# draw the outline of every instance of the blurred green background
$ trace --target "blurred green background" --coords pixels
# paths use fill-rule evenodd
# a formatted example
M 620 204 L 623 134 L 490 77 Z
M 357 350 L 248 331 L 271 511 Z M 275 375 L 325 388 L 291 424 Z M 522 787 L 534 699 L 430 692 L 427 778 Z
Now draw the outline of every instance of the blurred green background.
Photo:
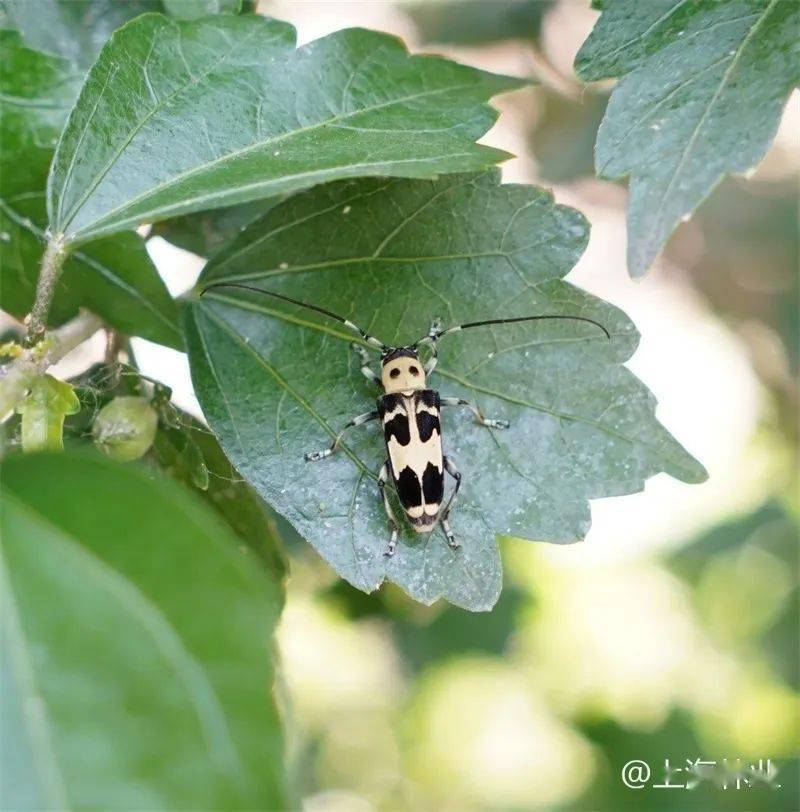
M 570 279 L 626 308 L 643 334 L 642 344 L 631 365 L 660 398 L 659 418 L 710 469 L 710 482 L 692 487 L 657 477 L 641 495 L 593 503 L 594 528 L 584 544 L 564 548 L 504 539 L 505 591 L 493 613 L 477 616 L 445 605 L 421 608 L 393 587 L 367 597 L 338 580 L 303 542 L 292 544 L 288 603 L 278 636 L 293 772 L 308 812 L 336 810 L 792 810 L 800 808 L 797 755 L 800 736 L 797 459 L 798 351 L 798 99 L 793 97 L 774 146 L 753 177 L 728 179 L 677 233 L 646 281 L 634 284 L 625 273 L 624 186 L 594 179 L 592 147 L 610 87 L 581 87 L 571 71 L 572 59 L 597 15 L 582 0 L 386 3 L 261 2 L 258 10 L 292 21 L 303 42 L 351 24 L 397 32 L 414 50 L 435 51 L 484 68 L 534 78 L 539 85 L 501 98 L 501 120 L 486 140 L 519 156 L 504 166 L 504 179 L 553 186 L 557 200 L 583 210 L 594 226 L 590 248 Z M 778 772 L 772 783 L 737 789 L 703 781 L 694 789 L 627 789 L 619 775 L 626 761 L 642 758 L 653 770 L 649 785 L 665 783 L 665 763 L 685 769 L 687 759 L 723 760 L 732 766 L 769 758 Z M 684 785 L 686 773 L 675 772 L 670 782 Z

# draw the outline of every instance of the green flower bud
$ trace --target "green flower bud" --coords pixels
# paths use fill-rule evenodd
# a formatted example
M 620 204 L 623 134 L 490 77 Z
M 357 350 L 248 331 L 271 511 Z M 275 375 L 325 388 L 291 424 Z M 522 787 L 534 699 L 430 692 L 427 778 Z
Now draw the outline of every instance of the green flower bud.
M 150 448 L 154 440 L 158 422 L 157 413 L 144 398 L 133 396 L 123 396 L 114 399 L 100 410 L 93 424 L 93 433 L 96 445 L 112 458 L 121 461 L 129 461 L 140 459 Z

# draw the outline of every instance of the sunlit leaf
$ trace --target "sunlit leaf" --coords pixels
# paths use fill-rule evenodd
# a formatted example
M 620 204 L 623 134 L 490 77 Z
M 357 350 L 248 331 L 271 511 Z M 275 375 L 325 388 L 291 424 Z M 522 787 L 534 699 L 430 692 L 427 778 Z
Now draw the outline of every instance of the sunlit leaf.
M 3 752 L 13 750 L 13 758 L 1 760 L 4 809 L 288 809 L 282 772 L 282 735 L 271 691 L 273 677 L 270 638 L 280 606 L 280 587 L 214 512 L 164 477 L 155 478 L 142 467 L 117 463 L 94 455 L 66 453 L 54 455 L 17 455 L 4 460 L 0 578 L 2 582 Z
M 74 243 L 144 222 L 276 195 L 337 178 L 370 175 L 424 176 L 486 166 L 504 158 L 506 154 L 474 143 L 493 123 L 496 113 L 484 103 L 495 94 L 520 86 L 520 80 L 492 75 L 436 57 L 410 55 L 395 37 L 359 29 L 342 30 L 295 50 L 292 26 L 253 15 L 221 15 L 184 23 L 155 14 L 139 17 L 116 33 L 97 59 L 67 124 L 51 169 L 49 207 L 51 228 Z
M 605 0 L 600 19 L 576 58 L 576 71 L 585 80 L 623 77 L 614 91 L 596 141 L 596 170 L 601 177 L 631 176 L 628 215 L 628 269 L 634 277 L 644 274 L 682 218 L 689 216 L 727 173 L 745 173 L 759 162 L 771 144 L 791 89 L 800 81 L 797 44 L 800 39 L 800 4 L 789 0 L 648 0 Z
M 610 341 L 592 324 L 559 321 L 471 331 L 444 340 L 433 387 L 477 402 L 486 414 L 511 420 L 511 428 L 502 432 L 478 426 L 467 411 L 444 411 L 445 453 L 453 456 L 465 478 L 452 523 L 463 548 L 451 551 L 438 531 L 425 538 L 405 529 L 396 556 L 386 559 L 387 521 L 377 493 L 376 474 L 387 453 L 375 423 L 351 431 L 340 454 L 314 464 L 303 461 L 304 452 L 324 447 L 349 417 L 372 409 L 377 392 L 359 373 L 360 364 L 348 346 L 353 336 L 336 323 L 259 295 L 233 290 L 215 290 L 189 309 L 188 340 L 193 379 L 204 413 L 236 468 L 351 583 L 369 592 L 386 577 L 426 604 L 441 596 L 470 610 L 491 608 L 500 590 L 501 576 L 495 533 L 563 543 L 582 539 L 589 527 L 589 499 L 640 491 L 646 478 L 662 470 L 687 481 L 701 481 L 705 472 L 654 419 L 654 398 L 623 365 L 639 338 L 623 313 L 561 280 L 585 248 L 588 227 L 579 212 L 557 205 L 546 191 L 528 186 L 500 186 L 495 172 L 425 181 L 367 180 L 334 184 L 297 196 L 275 207 L 210 262 L 200 281 L 242 280 L 333 309 L 389 341 L 403 345 L 423 336 L 437 315 L 449 323 L 534 313 L 584 315 L 600 320 L 613 335 Z

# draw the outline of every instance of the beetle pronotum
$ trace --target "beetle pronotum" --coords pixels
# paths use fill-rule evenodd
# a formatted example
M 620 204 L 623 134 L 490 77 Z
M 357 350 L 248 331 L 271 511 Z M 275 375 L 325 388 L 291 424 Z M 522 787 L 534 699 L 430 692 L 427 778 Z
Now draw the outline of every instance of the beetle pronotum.
M 388 457 L 378 474 L 378 485 L 390 527 L 390 540 L 385 555 L 395 554 L 399 526 L 385 489 L 387 480 L 391 477 L 408 520 L 416 532 L 429 533 L 439 524 L 452 548 L 457 548 L 459 544 L 449 524 L 449 517 L 460 487 L 462 476 L 451 457 L 443 454 L 440 418 L 441 406 L 464 406 L 471 410 L 479 424 L 488 428 L 505 429 L 509 427 L 508 421 L 486 418 L 477 406 L 461 398 L 439 396 L 438 391 L 427 388 L 427 378 L 434 370 L 438 360 L 437 343 L 443 337 L 462 330 L 485 326 L 551 319 L 581 321 L 596 325 L 610 338 L 608 330 L 600 323 L 587 317 L 562 315 L 538 315 L 471 322 L 442 329 L 437 319 L 422 339 L 409 346 L 390 346 L 369 334 L 349 320 L 321 307 L 254 286 L 231 282 L 210 284 L 202 292 L 224 287 L 237 288 L 266 295 L 317 312 L 335 320 L 358 334 L 367 345 L 379 349 L 381 354 L 381 372 L 379 376 L 369 365 L 369 356 L 362 345 L 353 344 L 362 361 L 361 371 L 367 379 L 383 387 L 383 394 L 377 398 L 376 409 L 354 417 L 342 428 L 328 448 L 305 454 L 306 461 L 318 461 L 334 454 L 346 430 L 377 419 L 381 419 Z M 454 488 L 443 507 L 445 470 L 454 480 Z M 421 346 L 428 346 L 432 354 L 423 365 L 418 354 Z

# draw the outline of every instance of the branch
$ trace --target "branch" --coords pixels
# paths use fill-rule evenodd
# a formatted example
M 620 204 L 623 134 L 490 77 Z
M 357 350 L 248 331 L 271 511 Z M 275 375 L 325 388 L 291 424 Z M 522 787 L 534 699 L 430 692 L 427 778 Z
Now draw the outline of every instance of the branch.
M 4 421 L 13 414 L 16 407 L 25 397 L 33 381 L 50 367 L 91 336 L 102 326 L 101 319 L 86 311 L 82 311 L 79 315 L 59 328 L 46 334 L 44 338 L 34 346 L 23 350 L 17 358 L 7 364 L 0 367 L 0 421 Z
M 45 252 L 42 257 L 35 298 L 28 321 L 28 329 L 25 344 L 30 347 L 39 343 L 45 334 L 47 317 L 60 273 L 68 254 L 62 234 L 48 240 Z

